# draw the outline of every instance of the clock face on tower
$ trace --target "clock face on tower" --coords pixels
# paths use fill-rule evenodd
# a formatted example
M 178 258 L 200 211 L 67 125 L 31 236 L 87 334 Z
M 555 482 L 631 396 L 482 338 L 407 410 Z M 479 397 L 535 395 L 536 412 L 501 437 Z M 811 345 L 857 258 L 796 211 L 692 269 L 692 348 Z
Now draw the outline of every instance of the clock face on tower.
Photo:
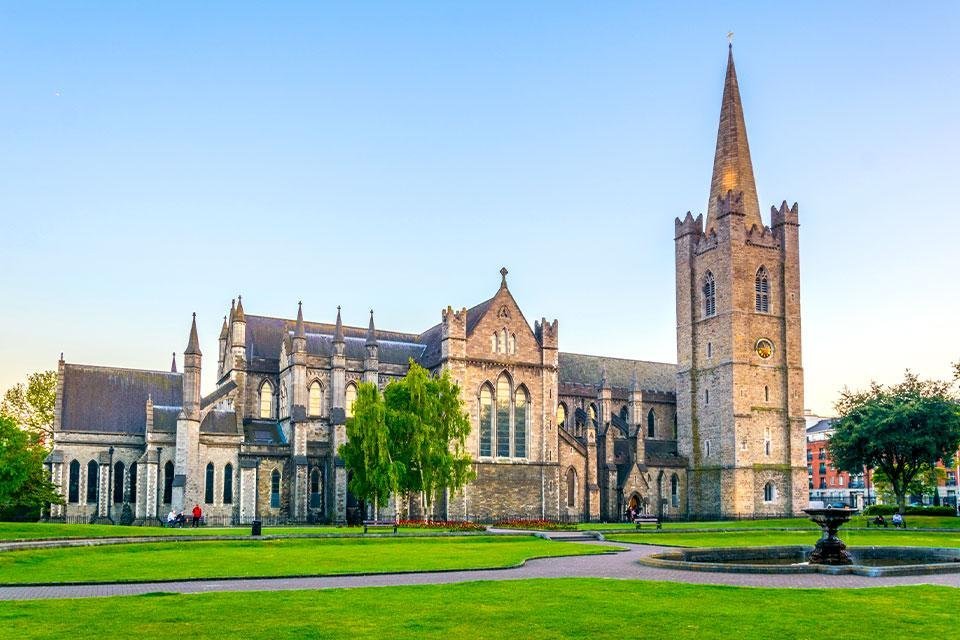
M 757 354 L 763 359 L 767 359 L 772 355 L 774 348 L 772 342 L 765 338 L 761 338 L 756 343 L 755 349 Z

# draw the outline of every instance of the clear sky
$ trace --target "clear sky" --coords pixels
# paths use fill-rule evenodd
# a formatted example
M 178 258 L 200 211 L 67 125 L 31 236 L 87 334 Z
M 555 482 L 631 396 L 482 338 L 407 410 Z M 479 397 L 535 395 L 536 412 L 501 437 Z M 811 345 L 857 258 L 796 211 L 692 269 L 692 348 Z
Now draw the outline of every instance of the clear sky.
M 205 360 L 204 393 L 211 389 L 220 323 L 232 297 L 242 292 L 247 313 L 294 316 L 300 298 L 308 320 L 332 321 L 339 303 L 346 323 L 363 325 L 372 306 L 379 327 L 418 332 L 438 322 L 441 308 L 474 305 L 497 290 L 501 265 L 510 268 L 509 284 L 528 318 L 559 318 L 562 350 L 667 361 L 676 360 L 673 245 L 674 217 L 706 208 L 726 56 L 726 32 L 735 31 L 734 48 L 762 211 L 784 199 L 800 202 L 804 360 L 808 408 L 827 414 L 842 387 L 897 381 L 905 368 L 943 379 L 960 356 L 958 274 L 960 150 L 960 3 L 832 3 L 443 2 L 233 3 L 4 3 L 0 8 L 0 220 L 4 261 L 0 274 L 0 389 L 36 370 L 54 368 L 60 351 L 71 362 L 163 369 L 186 345 L 190 313 L 196 310 Z

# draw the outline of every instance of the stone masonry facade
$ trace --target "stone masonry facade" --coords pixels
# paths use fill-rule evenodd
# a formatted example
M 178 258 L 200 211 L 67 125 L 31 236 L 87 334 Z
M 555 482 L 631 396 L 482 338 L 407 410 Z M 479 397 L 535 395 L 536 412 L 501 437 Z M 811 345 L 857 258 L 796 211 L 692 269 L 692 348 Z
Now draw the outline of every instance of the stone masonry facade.
M 420 333 L 378 330 L 371 310 L 367 327 L 344 326 L 338 307 L 334 323 L 306 322 L 301 304 L 294 319 L 248 314 L 238 296 L 222 321 L 216 357 L 217 386 L 204 396 L 199 385 L 203 363 L 194 316 L 179 373 L 176 355 L 170 370 L 145 371 L 59 362 L 54 448 L 46 463 L 67 504 L 50 509 L 52 519 L 151 522 L 199 503 L 211 523 L 246 523 L 258 518 L 300 522 L 349 522 L 375 515 L 348 492 L 349 471 L 338 456 L 358 384 L 368 381 L 383 387 L 405 375 L 412 360 L 435 374 L 447 370 L 457 383 L 472 428 L 466 443 L 477 477 L 461 491 L 438 498 L 433 516 L 455 519 L 541 518 L 571 520 L 619 520 L 630 510 L 667 517 L 798 513 L 807 502 L 800 329 L 798 206 L 773 208 L 769 227 L 761 221 L 732 51 L 728 60 L 707 218 L 690 214 L 675 221 L 677 364 L 560 352 L 558 321 L 542 317 L 530 324 L 509 288 L 505 268 L 494 296 L 470 308 L 446 306 L 436 325 Z M 418 499 L 397 495 L 378 516 L 421 517 Z

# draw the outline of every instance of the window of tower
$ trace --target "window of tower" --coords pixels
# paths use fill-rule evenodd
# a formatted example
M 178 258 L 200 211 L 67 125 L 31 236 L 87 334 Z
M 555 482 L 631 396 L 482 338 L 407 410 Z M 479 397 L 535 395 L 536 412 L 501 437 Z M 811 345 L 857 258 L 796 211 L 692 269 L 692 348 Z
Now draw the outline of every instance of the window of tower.
M 705 404 L 709 404 L 710 400 L 710 393 L 709 389 L 706 389 L 705 392 Z
M 769 313 L 769 280 L 768 273 L 765 267 L 761 266 L 756 273 L 755 284 L 755 310 L 764 313 Z
M 776 498 L 776 488 L 772 482 L 767 482 L 764 487 L 764 502 L 773 502 Z
M 715 281 L 712 272 L 708 271 L 704 279 L 703 289 L 704 303 L 704 317 L 713 317 L 716 313 L 716 300 Z
M 319 381 L 315 381 L 311 383 L 308 392 L 308 403 L 310 416 L 320 416 L 322 410 L 323 390 Z
M 770 397 L 769 396 L 769 387 L 765 385 L 764 389 L 765 401 L 769 402 Z
M 271 385 L 268 381 L 264 381 L 260 388 L 260 394 L 259 417 L 267 420 L 273 416 L 273 389 Z
M 710 358 L 712 357 L 712 343 L 708 341 L 707 346 L 707 357 Z

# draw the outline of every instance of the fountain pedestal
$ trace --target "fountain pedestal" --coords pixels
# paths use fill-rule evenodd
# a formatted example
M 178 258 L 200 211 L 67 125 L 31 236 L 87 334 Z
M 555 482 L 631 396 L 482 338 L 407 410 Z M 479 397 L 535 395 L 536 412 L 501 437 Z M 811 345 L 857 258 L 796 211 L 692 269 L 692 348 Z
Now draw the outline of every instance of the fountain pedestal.
M 809 515 L 810 519 L 821 526 L 823 533 L 821 539 L 816 543 L 814 551 L 810 555 L 809 562 L 813 564 L 834 565 L 847 565 L 852 564 L 852 558 L 846 550 L 846 545 L 838 538 L 837 533 L 841 525 L 847 522 L 857 510 L 846 508 L 827 508 L 825 509 L 809 509 L 803 510 Z

